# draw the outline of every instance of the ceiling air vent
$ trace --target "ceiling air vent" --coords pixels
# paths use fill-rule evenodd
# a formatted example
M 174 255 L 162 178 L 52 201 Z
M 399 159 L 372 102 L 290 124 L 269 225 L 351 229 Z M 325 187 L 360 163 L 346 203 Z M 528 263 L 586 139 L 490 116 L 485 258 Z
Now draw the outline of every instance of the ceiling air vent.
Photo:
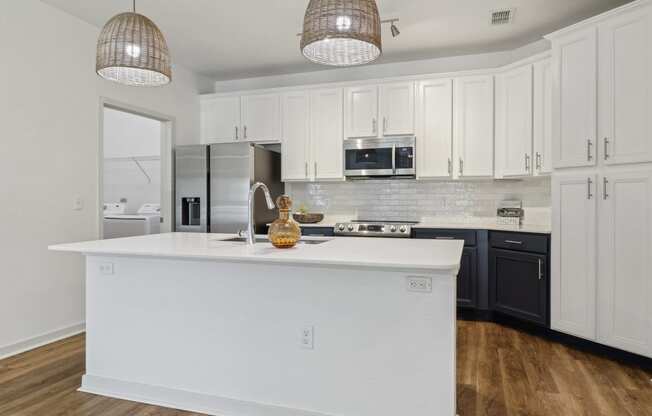
M 512 23 L 514 17 L 514 13 L 515 9 L 501 9 L 499 10 L 495 10 L 491 12 L 491 25 L 503 25 Z

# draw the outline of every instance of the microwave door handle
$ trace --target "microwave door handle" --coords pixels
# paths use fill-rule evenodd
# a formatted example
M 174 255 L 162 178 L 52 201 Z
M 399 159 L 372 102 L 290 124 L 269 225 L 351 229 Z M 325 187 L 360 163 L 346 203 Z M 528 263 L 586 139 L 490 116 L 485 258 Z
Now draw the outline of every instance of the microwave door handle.
M 394 143 L 392 146 L 392 170 L 393 174 L 396 174 L 396 146 Z

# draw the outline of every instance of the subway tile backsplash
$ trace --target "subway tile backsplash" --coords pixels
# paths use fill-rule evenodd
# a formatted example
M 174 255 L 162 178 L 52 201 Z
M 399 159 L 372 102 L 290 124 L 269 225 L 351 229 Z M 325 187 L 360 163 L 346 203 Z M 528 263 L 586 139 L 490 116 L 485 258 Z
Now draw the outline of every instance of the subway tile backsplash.
M 296 209 L 303 204 L 312 211 L 334 216 L 339 215 L 351 215 L 361 219 L 388 220 L 420 220 L 425 217 L 494 217 L 500 201 L 507 200 L 522 200 L 527 213 L 527 208 L 549 208 L 551 204 L 551 189 L 549 176 L 519 180 L 469 181 L 452 181 L 378 180 L 320 183 L 286 183 L 286 192 L 294 199 Z

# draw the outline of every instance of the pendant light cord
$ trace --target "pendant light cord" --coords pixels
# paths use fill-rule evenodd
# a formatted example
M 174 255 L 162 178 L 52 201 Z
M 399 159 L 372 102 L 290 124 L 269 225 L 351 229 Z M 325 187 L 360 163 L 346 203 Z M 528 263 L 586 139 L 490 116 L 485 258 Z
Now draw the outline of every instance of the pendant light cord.
M 136 13 L 136 0 L 133 0 L 133 13 Z

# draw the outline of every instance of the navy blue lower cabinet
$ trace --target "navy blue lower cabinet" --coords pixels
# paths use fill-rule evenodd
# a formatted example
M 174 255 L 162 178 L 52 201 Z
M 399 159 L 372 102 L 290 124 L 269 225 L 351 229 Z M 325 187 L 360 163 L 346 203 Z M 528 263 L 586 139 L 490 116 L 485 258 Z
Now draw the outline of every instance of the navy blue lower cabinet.
M 477 258 L 477 247 L 465 247 L 463 250 L 460 267 L 457 280 L 457 304 L 459 307 L 472 308 L 476 308 L 478 305 L 478 278 L 477 267 L 478 263 Z
M 549 286 L 548 269 L 548 259 L 547 255 L 503 249 L 491 248 L 489 252 L 489 296 L 490 306 L 493 311 L 545 326 L 549 324 L 548 305 L 548 290 Z
M 334 236 L 334 227 L 301 227 L 302 236 L 313 236 L 318 237 L 316 236 L 330 237 Z

